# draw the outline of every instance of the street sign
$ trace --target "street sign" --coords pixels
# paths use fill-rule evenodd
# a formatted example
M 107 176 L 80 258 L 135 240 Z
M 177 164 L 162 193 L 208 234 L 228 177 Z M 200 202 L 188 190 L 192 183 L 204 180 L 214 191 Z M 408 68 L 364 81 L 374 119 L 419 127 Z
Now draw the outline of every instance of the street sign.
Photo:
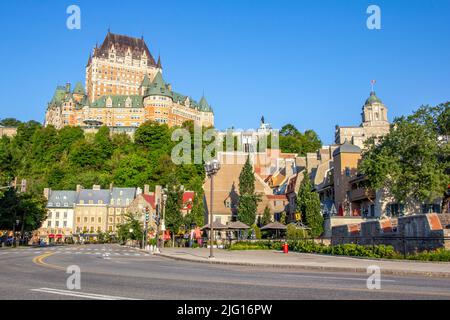
M 298 211 L 296 214 L 295 212 L 295 220 L 298 221 L 301 219 L 301 215 Z
M 166 230 L 164 221 L 162 221 L 161 226 L 161 231 L 165 231 Z

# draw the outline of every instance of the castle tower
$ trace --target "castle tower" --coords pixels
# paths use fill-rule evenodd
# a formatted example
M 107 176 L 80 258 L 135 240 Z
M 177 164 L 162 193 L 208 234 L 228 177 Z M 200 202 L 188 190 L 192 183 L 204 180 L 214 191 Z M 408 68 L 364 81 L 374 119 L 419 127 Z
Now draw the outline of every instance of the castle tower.
M 93 51 L 93 54 L 89 56 L 88 63 L 86 67 L 86 89 L 89 100 L 92 102 L 104 95 L 135 95 L 139 94 L 139 89 L 146 75 L 152 80 L 158 71 L 161 71 L 161 61 L 157 65 L 146 44 L 142 38 L 135 38 L 123 35 L 114 34 L 109 31 L 100 47 L 96 46 Z

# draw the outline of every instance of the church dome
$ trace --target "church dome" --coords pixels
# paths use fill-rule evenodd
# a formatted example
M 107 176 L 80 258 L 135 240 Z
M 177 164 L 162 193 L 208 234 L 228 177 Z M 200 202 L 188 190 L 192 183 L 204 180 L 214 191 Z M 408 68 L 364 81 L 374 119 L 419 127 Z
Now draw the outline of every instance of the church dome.
M 381 104 L 382 102 L 376 95 L 374 91 L 371 91 L 369 98 L 366 100 L 365 105 L 370 105 L 374 103 L 379 103 Z

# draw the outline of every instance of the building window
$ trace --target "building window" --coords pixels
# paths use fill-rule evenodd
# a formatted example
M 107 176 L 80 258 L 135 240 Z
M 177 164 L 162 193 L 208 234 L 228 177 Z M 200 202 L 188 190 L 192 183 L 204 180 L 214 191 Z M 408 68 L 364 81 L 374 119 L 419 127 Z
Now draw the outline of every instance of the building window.
M 345 175 L 346 177 L 350 177 L 350 174 L 351 172 L 349 167 L 346 167 L 345 170 Z
M 59 221 L 56 221 L 55 223 L 55 227 L 59 227 Z
M 56 212 L 55 217 L 57 220 L 59 217 L 59 212 Z
M 47 227 L 50 228 L 51 228 L 51 221 L 48 221 L 47 223 Z
M 88 222 L 88 218 L 86 217 L 84 217 L 84 222 L 87 223 Z
M 101 223 L 102 221 L 101 217 L 98 217 L 98 223 Z
M 48 219 L 51 219 L 52 217 L 52 213 L 50 210 L 48 213 Z
M 63 221 L 63 227 L 67 227 L 67 221 Z
M 81 218 L 79 217 L 77 217 L 77 223 L 80 223 L 81 222 Z
M 64 212 L 64 218 L 67 218 L 67 212 Z

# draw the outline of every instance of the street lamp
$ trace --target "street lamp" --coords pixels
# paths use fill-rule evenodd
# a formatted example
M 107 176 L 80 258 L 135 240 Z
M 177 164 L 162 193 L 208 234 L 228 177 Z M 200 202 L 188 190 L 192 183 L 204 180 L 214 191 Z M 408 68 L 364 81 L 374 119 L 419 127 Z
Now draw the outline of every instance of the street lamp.
M 161 191 L 163 191 L 162 197 L 163 201 L 163 205 L 162 209 L 163 213 L 162 224 L 163 237 L 162 246 L 164 249 L 165 237 L 165 229 L 166 231 L 165 222 L 165 212 L 167 197 L 167 188 L 165 188 Z
M 210 216 L 209 221 L 210 233 L 209 237 L 210 247 L 210 254 L 209 258 L 212 259 L 214 258 L 213 249 L 214 234 L 213 221 L 213 178 L 216 173 L 220 170 L 220 162 L 216 159 L 214 159 L 214 160 L 206 162 L 204 166 L 207 175 L 210 179 L 210 185 L 211 183 L 210 192 Z

